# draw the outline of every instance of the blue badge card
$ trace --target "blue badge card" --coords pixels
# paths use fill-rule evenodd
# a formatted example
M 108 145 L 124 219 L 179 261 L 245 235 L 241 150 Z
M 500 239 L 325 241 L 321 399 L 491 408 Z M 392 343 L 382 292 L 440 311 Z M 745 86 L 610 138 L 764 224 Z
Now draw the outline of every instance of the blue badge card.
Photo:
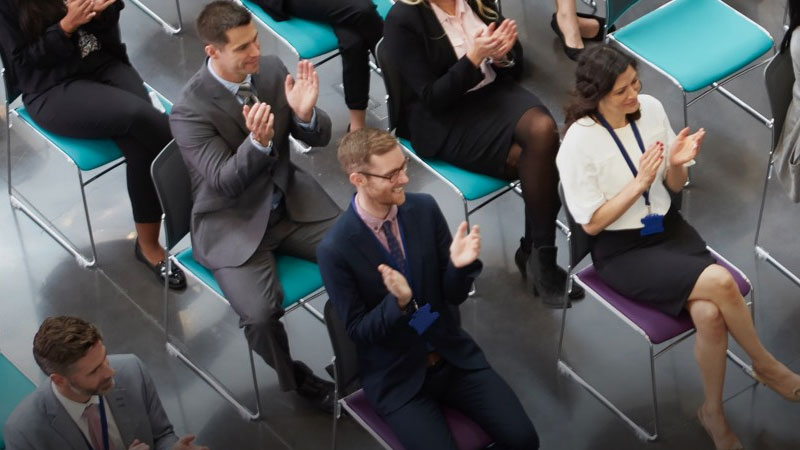
M 660 233 L 664 231 L 663 222 L 664 216 L 659 214 L 647 214 L 641 221 L 644 226 L 641 230 L 640 235 L 645 236 Z
M 440 314 L 437 312 L 431 310 L 430 303 L 427 303 L 414 312 L 411 319 L 409 321 L 409 325 L 416 331 L 418 335 L 422 335 L 438 318 Z

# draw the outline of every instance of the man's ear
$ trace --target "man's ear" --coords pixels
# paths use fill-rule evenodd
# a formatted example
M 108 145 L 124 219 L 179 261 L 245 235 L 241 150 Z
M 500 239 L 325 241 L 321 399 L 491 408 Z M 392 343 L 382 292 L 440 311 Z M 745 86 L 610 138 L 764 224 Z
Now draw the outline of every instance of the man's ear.
M 365 177 L 361 174 L 357 172 L 353 172 L 349 174 L 349 180 L 351 184 L 358 188 L 364 183 L 365 179 Z
M 204 48 L 206 54 L 209 58 L 216 59 L 217 55 L 219 54 L 219 50 L 212 44 L 206 44 Z
M 60 374 L 54 373 L 49 376 L 49 379 L 57 386 L 62 387 L 66 387 L 69 383 L 66 377 Z

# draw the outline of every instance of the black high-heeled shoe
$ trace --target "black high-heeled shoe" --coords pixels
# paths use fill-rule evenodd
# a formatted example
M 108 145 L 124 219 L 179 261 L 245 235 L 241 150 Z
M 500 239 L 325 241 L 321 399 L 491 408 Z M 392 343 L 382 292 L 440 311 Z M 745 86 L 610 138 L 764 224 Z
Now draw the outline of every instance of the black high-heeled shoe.
M 577 61 L 579 56 L 584 49 L 582 48 L 575 48 L 567 46 L 564 36 L 557 22 L 556 13 L 553 13 L 550 24 L 553 30 L 559 38 L 562 44 L 562 47 L 566 55 L 573 61 Z
M 170 274 L 167 274 L 167 266 L 165 260 L 161 260 L 157 264 L 153 265 L 147 260 L 142 251 L 137 239 L 135 242 L 135 255 L 136 259 L 148 267 L 155 275 L 162 284 L 167 278 L 169 282 L 169 288 L 175 290 L 181 290 L 186 288 L 186 282 L 185 275 L 181 269 L 176 266 L 172 266 Z

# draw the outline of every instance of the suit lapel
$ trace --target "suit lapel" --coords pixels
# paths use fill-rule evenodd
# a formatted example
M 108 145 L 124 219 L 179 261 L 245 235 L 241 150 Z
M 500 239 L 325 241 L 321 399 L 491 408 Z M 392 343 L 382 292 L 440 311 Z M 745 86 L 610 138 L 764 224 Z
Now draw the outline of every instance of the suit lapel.
M 50 381 L 47 380 L 38 388 L 43 390 L 46 413 L 50 420 L 50 424 L 56 433 L 58 433 L 69 446 L 72 450 L 90 450 L 83 436 L 81 431 L 55 396 L 50 385 Z
M 347 211 L 345 211 L 343 219 L 347 221 L 346 229 L 351 230 L 348 238 L 351 243 L 353 248 L 360 252 L 364 257 L 369 265 L 377 270 L 378 265 L 388 262 L 385 257 L 384 253 L 380 247 L 380 243 L 366 224 L 360 218 L 351 204 Z
M 132 415 L 127 413 L 128 402 L 127 401 L 127 390 L 123 387 L 119 387 L 115 385 L 114 389 L 105 398 L 108 403 L 109 409 L 113 417 L 119 431 L 121 439 L 125 445 L 129 445 L 135 438 L 135 424 L 130 420 Z
M 210 103 L 232 119 L 244 134 L 249 134 L 242 112 L 242 105 L 237 101 L 236 97 L 221 84 L 211 73 L 207 67 L 207 58 L 202 69 L 201 68 L 202 88 L 206 94 L 214 100 Z

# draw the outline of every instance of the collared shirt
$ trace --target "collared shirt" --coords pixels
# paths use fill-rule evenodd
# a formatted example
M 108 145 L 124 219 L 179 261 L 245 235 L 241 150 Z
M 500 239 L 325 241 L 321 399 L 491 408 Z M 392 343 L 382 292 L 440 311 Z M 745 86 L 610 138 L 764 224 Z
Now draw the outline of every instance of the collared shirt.
M 452 45 L 457 58 L 462 58 L 474 45 L 474 38 L 477 32 L 488 27 L 468 5 L 465 0 L 456 0 L 454 15 L 449 15 L 433 2 L 430 3 L 435 14 Z M 476 85 L 468 91 L 474 91 L 494 81 L 497 76 L 487 59 L 480 63 L 480 70 L 484 73 L 484 78 Z
M 89 432 L 88 420 L 82 417 L 87 406 L 93 403 L 99 405 L 99 396 L 92 396 L 88 402 L 84 403 L 76 402 L 62 395 L 51 381 L 51 389 L 72 420 L 78 427 L 87 441 L 91 444 L 91 438 Z M 104 400 L 110 444 L 115 446 L 118 449 L 126 449 L 121 437 L 121 435 L 107 401 Z
M 397 218 L 398 210 L 397 205 L 393 205 L 386 216 L 382 218 L 373 216 L 359 205 L 359 193 L 354 196 L 353 204 L 357 214 L 370 230 L 372 230 L 376 237 L 386 250 L 390 252 L 387 239 L 381 228 L 385 221 L 390 221 L 392 233 L 399 244 L 404 256 L 406 254 L 400 232 Z

